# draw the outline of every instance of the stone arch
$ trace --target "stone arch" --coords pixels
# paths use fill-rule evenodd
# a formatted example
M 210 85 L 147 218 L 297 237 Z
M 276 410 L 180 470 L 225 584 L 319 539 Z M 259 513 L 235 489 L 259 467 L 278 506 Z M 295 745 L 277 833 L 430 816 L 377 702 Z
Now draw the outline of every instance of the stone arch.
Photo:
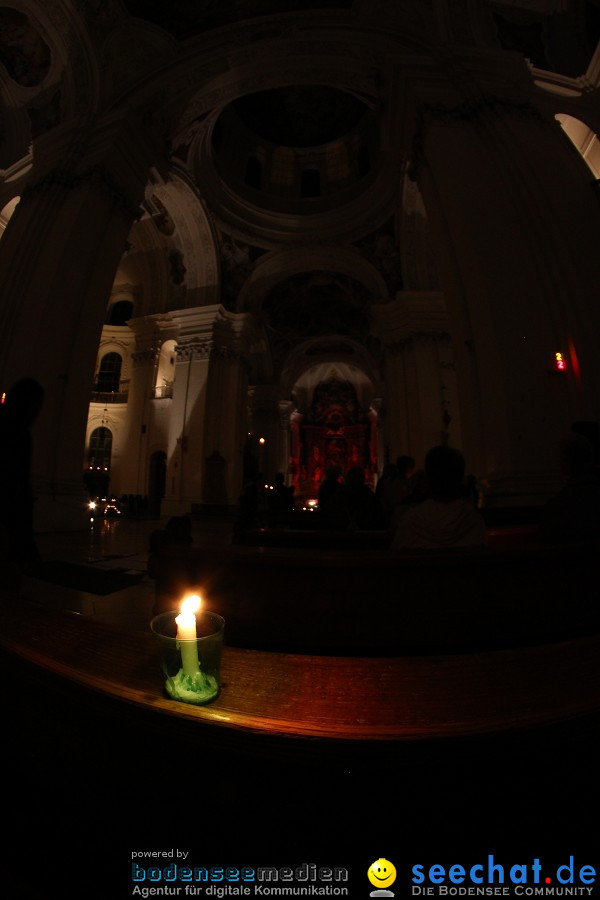
M 2 140 L 0 146 L 0 168 L 5 170 L 4 183 L 13 181 L 19 173 L 20 161 L 30 156 L 31 129 L 26 110 L 10 85 L 6 83 L 0 71 L 0 97 L 2 112 L 0 116 L 0 121 L 2 129 Z
M 0 239 L 4 232 L 9 221 L 13 214 L 20 199 L 20 196 L 15 196 L 5 204 L 3 208 L 0 211 Z
M 271 252 L 258 260 L 240 294 L 238 300 L 238 308 L 242 311 L 255 312 L 269 292 L 282 278 L 282 272 L 288 277 L 297 274 L 320 270 L 346 275 L 361 283 L 376 302 L 383 302 L 388 299 L 388 291 L 384 279 L 376 269 L 354 248 L 310 246 Z
M 118 299 L 111 303 L 107 311 L 106 324 L 114 326 L 123 326 L 127 324 L 127 321 L 133 317 L 134 304 L 132 299 Z
M 565 113 L 557 113 L 555 117 L 570 140 L 576 148 L 596 179 L 600 179 L 600 141 L 596 132 L 583 121 L 575 116 Z
M 203 204 L 196 190 L 185 180 L 176 173 L 172 173 L 167 181 L 158 185 L 154 185 L 149 189 L 155 209 L 159 208 L 163 216 L 165 212 L 173 227 L 173 236 L 185 267 L 185 295 L 183 304 L 178 304 L 178 308 L 186 308 L 210 305 L 218 302 L 218 295 L 220 278 L 216 236 Z
M 282 370 L 280 379 L 281 389 L 284 396 L 290 396 L 296 384 L 308 370 L 317 366 L 341 366 L 359 371 L 372 383 L 375 395 L 381 395 L 381 375 L 377 362 L 365 347 L 350 339 L 338 339 L 322 338 L 317 340 L 306 341 L 295 348 L 289 356 Z

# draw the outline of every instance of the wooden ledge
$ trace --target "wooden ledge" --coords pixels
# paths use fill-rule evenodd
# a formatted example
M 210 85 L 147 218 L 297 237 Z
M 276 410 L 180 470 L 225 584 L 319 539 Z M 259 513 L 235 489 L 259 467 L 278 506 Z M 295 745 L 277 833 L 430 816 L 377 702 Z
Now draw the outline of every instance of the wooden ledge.
M 221 672 L 222 690 L 216 701 L 202 708 L 172 701 L 164 695 L 151 633 L 125 633 L 72 613 L 44 607 L 10 595 L 3 595 L 3 628 L 0 645 L 8 655 L 77 686 L 160 718 L 163 723 L 176 720 L 205 733 L 208 727 L 224 741 L 232 731 L 246 736 L 326 743 L 350 742 L 352 746 L 418 743 L 512 732 L 599 713 L 600 705 L 600 636 L 529 648 L 453 656 L 370 659 L 310 656 L 262 652 L 224 647 Z

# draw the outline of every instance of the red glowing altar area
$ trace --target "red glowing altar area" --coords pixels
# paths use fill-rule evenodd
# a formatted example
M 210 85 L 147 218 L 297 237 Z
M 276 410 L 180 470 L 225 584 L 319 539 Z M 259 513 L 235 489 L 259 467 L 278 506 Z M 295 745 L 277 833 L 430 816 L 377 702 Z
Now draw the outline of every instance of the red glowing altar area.
M 377 471 L 378 457 L 376 414 L 372 409 L 361 408 L 355 386 L 334 376 L 316 385 L 310 407 L 306 415 L 297 417 L 292 424 L 290 472 L 297 497 L 317 497 L 320 486 L 328 471 L 336 468 L 342 477 L 351 469 L 361 468 L 366 483 L 374 487 L 374 476 Z

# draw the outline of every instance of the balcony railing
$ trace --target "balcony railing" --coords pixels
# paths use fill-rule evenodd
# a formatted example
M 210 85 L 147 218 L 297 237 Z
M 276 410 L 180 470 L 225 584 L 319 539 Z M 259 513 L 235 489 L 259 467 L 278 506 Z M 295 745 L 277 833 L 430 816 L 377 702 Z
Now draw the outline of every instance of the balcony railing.
M 158 399 L 173 398 L 173 382 L 169 382 L 165 384 L 154 388 L 153 397 L 154 399 Z
M 91 395 L 91 402 L 104 403 L 102 404 L 113 403 L 126 403 L 128 399 L 129 379 L 119 382 L 118 390 L 111 390 L 107 391 L 106 388 L 97 382 L 93 385 Z
M 104 403 L 126 403 L 128 398 L 128 390 L 113 391 L 109 392 L 92 390 L 91 397 L 91 402 Z

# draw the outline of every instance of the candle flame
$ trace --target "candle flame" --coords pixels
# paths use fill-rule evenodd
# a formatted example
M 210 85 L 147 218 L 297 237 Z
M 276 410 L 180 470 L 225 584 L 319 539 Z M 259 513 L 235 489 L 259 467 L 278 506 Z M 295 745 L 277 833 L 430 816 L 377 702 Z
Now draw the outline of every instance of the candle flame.
M 201 600 L 200 596 L 196 595 L 189 595 L 182 601 L 181 606 L 181 613 L 193 614 L 197 612 L 200 608 L 201 604 Z

